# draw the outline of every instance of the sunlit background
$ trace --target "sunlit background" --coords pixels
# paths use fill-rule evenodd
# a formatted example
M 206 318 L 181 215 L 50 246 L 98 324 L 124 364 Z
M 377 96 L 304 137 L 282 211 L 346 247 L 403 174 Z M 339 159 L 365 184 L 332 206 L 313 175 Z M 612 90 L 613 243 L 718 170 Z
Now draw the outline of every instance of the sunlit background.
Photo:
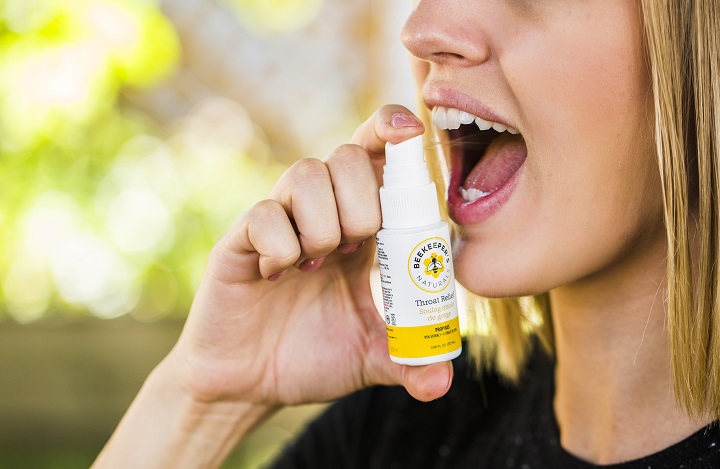
M 168 351 L 178 334 L 212 244 L 249 206 L 267 195 L 275 179 L 296 159 L 307 156 L 322 157 L 349 138 L 356 126 L 381 104 L 394 101 L 413 107 L 413 94 L 404 52 L 396 37 L 410 6 L 410 1 L 353 0 L 0 0 L 0 467 L 81 467 L 90 465 L 150 369 Z M 314 409 L 297 409 L 277 417 L 235 451 L 225 467 L 255 467 L 272 455 Z

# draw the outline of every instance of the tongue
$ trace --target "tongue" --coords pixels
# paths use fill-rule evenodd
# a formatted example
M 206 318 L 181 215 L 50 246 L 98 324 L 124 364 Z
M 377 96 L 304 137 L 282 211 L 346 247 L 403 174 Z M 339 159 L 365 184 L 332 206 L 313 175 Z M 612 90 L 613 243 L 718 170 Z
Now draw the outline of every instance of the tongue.
M 495 139 L 487 149 L 484 155 L 471 171 L 467 177 L 463 185 L 465 189 L 476 189 L 486 193 L 491 193 L 503 186 L 521 167 L 527 156 L 527 149 L 523 138 L 519 135 L 503 134 Z

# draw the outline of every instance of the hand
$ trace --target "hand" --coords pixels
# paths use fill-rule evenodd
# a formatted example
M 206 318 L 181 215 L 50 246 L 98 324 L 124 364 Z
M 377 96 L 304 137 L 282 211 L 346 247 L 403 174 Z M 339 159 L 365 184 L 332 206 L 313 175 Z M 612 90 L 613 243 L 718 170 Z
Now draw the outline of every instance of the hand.
M 373 303 L 368 279 L 375 248 L 374 237 L 381 224 L 378 189 L 381 179 L 385 142 L 398 143 L 422 133 L 425 129 L 404 106 L 384 106 L 357 130 L 350 144 L 339 147 L 324 161 L 308 158 L 293 165 L 276 184 L 270 199 L 259 203 L 249 210 L 214 248 L 181 338 L 168 358 L 186 391 L 199 401 L 233 400 L 273 406 L 331 400 L 372 384 L 402 384 L 415 398 L 426 401 L 441 397 L 451 385 L 452 366 L 449 362 L 422 367 L 402 366 L 389 361 L 385 325 Z

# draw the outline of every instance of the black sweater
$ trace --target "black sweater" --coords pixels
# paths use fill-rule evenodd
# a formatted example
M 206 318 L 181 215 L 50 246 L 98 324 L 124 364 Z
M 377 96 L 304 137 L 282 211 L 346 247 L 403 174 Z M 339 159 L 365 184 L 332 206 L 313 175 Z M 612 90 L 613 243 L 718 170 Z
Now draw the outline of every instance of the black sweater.
M 608 466 L 596 466 L 580 460 L 563 449 L 559 443 L 559 431 L 552 411 L 554 362 L 539 350 L 531 358 L 521 385 L 517 387 L 509 386 L 492 373 L 479 379 L 471 378 L 465 354 L 454 361 L 455 376 L 451 389 L 445 397 L 430 403 L 422 403 L 415 400 L 401 387 L 376 387 L 361 391 L 340 400 L 310 425 L 298 439 L 288 446 L 271 467 L 278 469 L 292 468 L 325 469 L 345 468 L 420 469 L 469 468 L 566 469 L 603 467 L 617 469 L 703 468 L 720 468 L 720 431 L 717 424 L 704 428 L 682 441 L 660 452 L 641 459 Z

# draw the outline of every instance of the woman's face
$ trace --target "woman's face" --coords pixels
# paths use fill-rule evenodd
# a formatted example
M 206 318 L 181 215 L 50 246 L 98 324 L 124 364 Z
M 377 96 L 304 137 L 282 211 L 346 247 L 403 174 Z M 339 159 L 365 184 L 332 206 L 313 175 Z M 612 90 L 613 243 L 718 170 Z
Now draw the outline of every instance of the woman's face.
M 484 120 L 448 133 L 455 142 L 446 153 L 451 169 L 447 208 L 461 229 L 455 246 L 457 278 L 471 291 L 485 296 L 513 296 L 537 293 L 618 270 L 664 239 L 659 173 L 654 152 L 652 88 L 644 57 L 641 14 L 638 3 L 630 0 L 421 0 L 402 31 L 403 43 L 415 57 L 414 72 L 429 108 L 442 107 L 434 112 L 436 127 L 455 127 L 460 109 L 463 123 L 477 116 Z M 491 130 L 480 133 L 480 128 L 492 125 L 482 121 L 492 121 L 519 130 L 519 135 Z

